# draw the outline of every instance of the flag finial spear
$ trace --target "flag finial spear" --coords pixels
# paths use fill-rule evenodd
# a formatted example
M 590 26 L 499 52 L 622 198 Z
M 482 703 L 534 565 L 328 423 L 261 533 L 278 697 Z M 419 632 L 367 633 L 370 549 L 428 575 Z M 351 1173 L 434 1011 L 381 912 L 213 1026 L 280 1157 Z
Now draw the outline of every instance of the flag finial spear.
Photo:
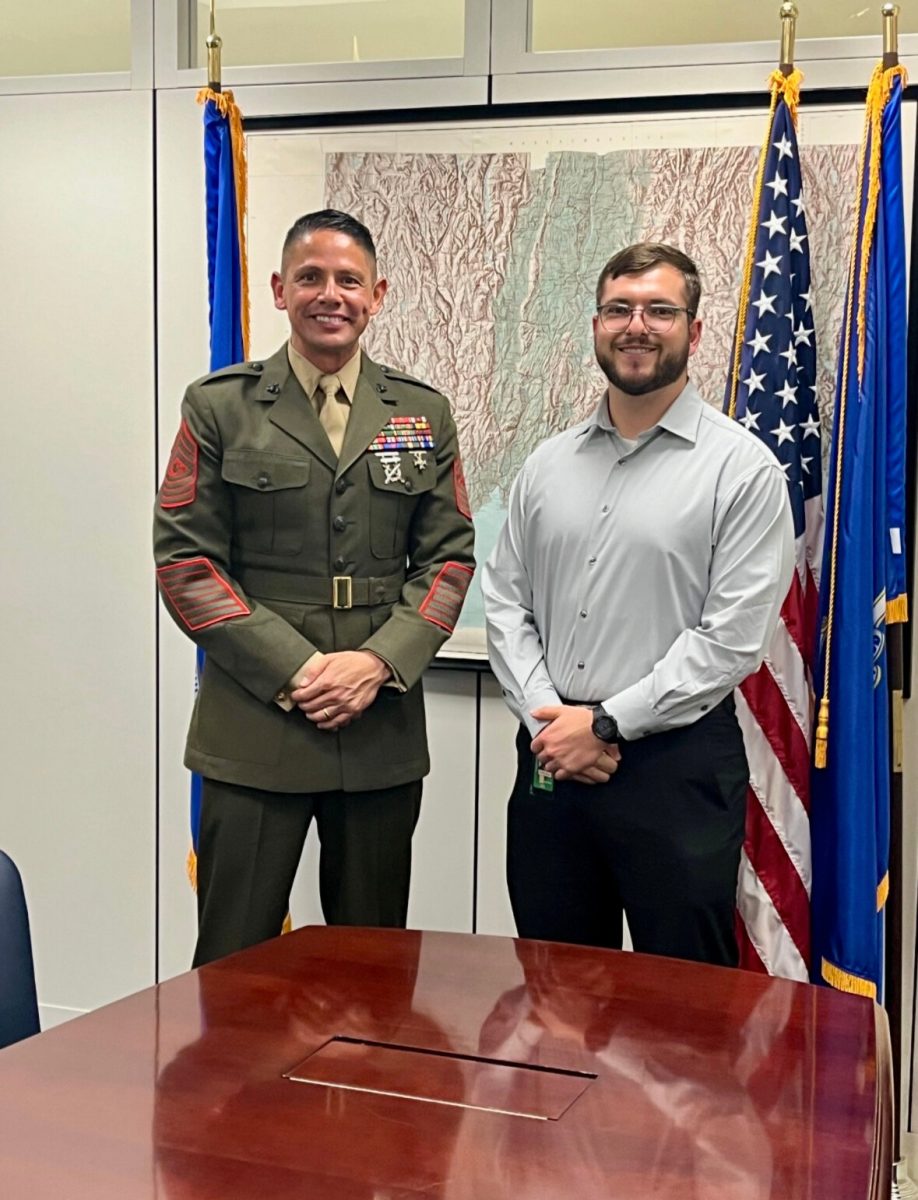
M 221 89 L 221 55 L 222 39 L 216 31 L 215 0 L 210 0 L 209 34 L 205 42 L 207 50 L 208 68 L 208 87 L 213 91 L 219 93 Z

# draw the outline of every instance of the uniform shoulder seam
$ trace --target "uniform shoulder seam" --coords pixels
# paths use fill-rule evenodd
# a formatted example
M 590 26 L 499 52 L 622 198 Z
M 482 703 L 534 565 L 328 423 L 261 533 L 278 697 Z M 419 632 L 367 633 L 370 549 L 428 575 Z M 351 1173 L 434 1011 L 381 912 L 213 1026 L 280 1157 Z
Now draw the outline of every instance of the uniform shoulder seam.
M 404 372 L 382 364 L 380 368 L 386 378 L 411 384 L 433 393 L 439 396 L 443 395 L 434 385 L 414 377 Z
M 223 378 L 241 377 L 259 378 L 263 371 L 263 364 L 255 362 L 245 362 L 229 365 L 216 371 L 210 372 L 195 381 L 197 385 L 205 385 Z

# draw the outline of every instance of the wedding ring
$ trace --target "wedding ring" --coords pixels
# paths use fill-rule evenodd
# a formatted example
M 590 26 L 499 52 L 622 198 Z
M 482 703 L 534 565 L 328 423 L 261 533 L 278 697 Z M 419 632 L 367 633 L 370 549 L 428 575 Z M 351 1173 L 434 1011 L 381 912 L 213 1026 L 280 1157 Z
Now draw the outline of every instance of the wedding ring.
M 327 708 L 323 708 L 323 713 L 326 721 L 331 720 L 331 715 Z

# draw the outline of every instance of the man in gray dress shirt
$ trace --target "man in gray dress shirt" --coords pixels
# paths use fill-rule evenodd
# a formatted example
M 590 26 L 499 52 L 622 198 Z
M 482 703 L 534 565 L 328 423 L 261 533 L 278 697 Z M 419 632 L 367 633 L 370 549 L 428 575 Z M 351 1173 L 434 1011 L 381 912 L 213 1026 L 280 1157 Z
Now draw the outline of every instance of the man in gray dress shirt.
M 763 442 L 704 402 L 688 377 L 688 360 L 698 349 L 702 328 L 697 312 L 701 289 L 696 264 L 674 247 L 645 242 L 617 253 L 601 271 L 593 327 L 596 358 L 610 383 L 593 416 L 536 448 L 512 487 L 506 525 L 483 573 L 490 659 L 508 704 L 522 724 L 517 742 L 518 772 L 508 811 L 508 884 L 520 935 L 620 948 L 624 911 L 636 950 L 728 965 L 738 962 L 734 925 L 735 888 L 744 828 L 748 768 L 732 697 L 733 689 L 761 664 L 794 570 L 792 518 L 783 470 Z

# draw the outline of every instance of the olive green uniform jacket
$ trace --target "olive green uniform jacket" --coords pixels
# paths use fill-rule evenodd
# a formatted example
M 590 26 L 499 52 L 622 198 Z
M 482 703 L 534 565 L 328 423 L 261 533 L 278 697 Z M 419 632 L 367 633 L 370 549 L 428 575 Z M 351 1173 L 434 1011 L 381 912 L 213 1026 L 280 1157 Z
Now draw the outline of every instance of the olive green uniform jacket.
M 336 457 L 310 401 L 291 370 L 286 345 L 265 362 L 234 365 L 191 384 L 183 400 L 181 425 L 156 502 L 154 544 L 160 594 L 177 623 L 207 654 L 189 731 L 184 764 L 204 776 L 272 792 L 373 791 L 420 779 L 430 770 L 420 676 L 452 630 L 474 570 L 472 525 L 455 429 L 446 399 L 430 387 L 364 357 L 340 458 Z M 318 730 L 298 709 L 284 711 L 274 699 L 314 651 L 370 649 L 389 664 L 404 691 L 386 685 L 360 719 L 335 734 Z

